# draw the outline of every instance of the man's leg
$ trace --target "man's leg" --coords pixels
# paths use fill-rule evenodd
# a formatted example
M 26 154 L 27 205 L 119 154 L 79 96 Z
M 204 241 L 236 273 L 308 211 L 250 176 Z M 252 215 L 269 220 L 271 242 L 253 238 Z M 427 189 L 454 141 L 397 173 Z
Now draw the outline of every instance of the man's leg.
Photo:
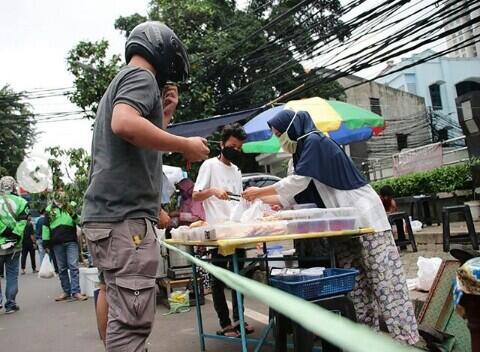
M 115 255 L 116 265 L 120 268 L 113 270 L 103 270 L 107 288 L 108 318 L 106 341 L 106 351 L 111 352 L 145 352 L 145 343 L 152 329 L 155 315 L 156 298 L 155 285 L 155 278 L 158 266 L 160 252 L 155 231 L 151 222 L 143 220 L 132 219 L 113 226 L 112 237 L 115 242 L 115 253 L 110 253 L 111 249 L 106 250 L 106 255 Z M 137 238 L 143 239 L 141 243 L 137 245 L 133 242 Z M 102 260 L 98 258 L 94 258 L 97 262 Z
M 231 290 L 232 295 L 233 317 L 235 327 L 239 327 L 240 322 L 239 319 L 239 312 L 237 298 L 235 290 Z M 236 249 L 238 260 L 238 264 L 239 270 L 243 269 L 245 265 L 246 251 L 243 249 Z M 245 325 L 247 334 L 254 333 L 255 329 L 245 321 Z M 229 270 L 233 272 L 234 270 L 233 266 L 233 262 L 229 262 Z M 244 301 L 244 297 L 242 294 L 242 304 Z M 242 308 L 245 308 L 244 304 Z
M 229 315 L 229 311 L 226 300 L 225 293 L 225 286 L 223 282 L 212 276 L 211 281 L 212 296 L 215 310 L 219 319 L 219 323 L 222 329 L 226 330 L 224 329 L 231 327 L 231 321 Z M 212 253 L 213 264 L 226 269 L 228 266 L 228 261 L 226 260 L 231 260 L 231 256 L 223 256 L 218 254 L 218 250 L 214 249 Z M 219 261 L 215 261 L 216 258 Z
M 21 257 L 21 264 L 22 274 L 25 274 L 26 262 L 29 250 L 27 246 L 24 245 L 22 248 Z
M 45 250 L 43 245 L 43 241 L 41 239 L 37 239 L 36 241 L 39 255 L 40 262 L 40 266 L 43 261 L 44 256 L 45 254 Z
M 67 253 L 66 249 L 65 244 L 58 244 L 53 246 L 53 252 L 55 256 L 58 265 L 59 273 L 58 273 L 62 289 L 64 294 L 60 296 L 55 299 L 57 301 L 61 301 L 66 299 L 71 296 L 71 289 L 70 280 L 68 272 L 68 264 Z
M 0 255 L 0 268 L 3 274 L 4 270 L 3 269 L 5 265 L 5 255 Z M 3 307 L 3 296 L 1 286 L 1 279 L 0 282 L 0 309 L 4 308 Z
M 104 344 L 106 344 L 106 334 L 108 318 L 108 305 L 106 295 L 106 286 L 102 270 L 99 273 L 99 290 L 97 298 L 96 307 L 96 312 L 97 324 L 98 330 L 100 337 Z
M 50 255 L 51 261 L 54 267 L 55 273 L 58 274 L 59 274 L 59 268 L 57 262 L 57 261 L 53 248 L 53 246 L 50 246 Z
M 19 267 L 20 253 L 16 253 L 6 256 L 5 257 L 5 267 L 6 289 L 5 295 L 6 299 L 5 308 L 7 313 L 14 312 L 18 310 L 15 299 L 18 292 L 18 283 Z
M 35 247 L 34 249 L 33 243 L 29 248 L 29 251 L 31 263 L 32 271 L 35 272 L 37 271 L 36 268 Z
M 65 248 L 67 261 L 67 265 L 70 275 L 70 280 L 71 294 L 72 296 L 80 292 L 79 277 L 79 263 L 78 261 L 79 257 L 79 253 L 78 244 L 75 242 L 69 242 L 64 244 Z

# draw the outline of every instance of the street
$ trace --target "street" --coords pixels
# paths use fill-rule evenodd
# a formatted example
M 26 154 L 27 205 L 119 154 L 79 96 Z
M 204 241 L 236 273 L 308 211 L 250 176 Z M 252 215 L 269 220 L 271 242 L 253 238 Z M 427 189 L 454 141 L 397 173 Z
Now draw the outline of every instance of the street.
M 60 285 L 58 279 L 39 279 L 36 274 L 32 274 L 30 269 L 26 269 L 28 274 L 19 276 L 19 293 L 17 297 L 17 302 L 21 309 L 18 313 L 6 315 L 3 309 L 0 313 L 0 342 L 2 349 L 7 348 L 12 351 L 21 352 L 45 352 L 58 351 L 81 352 L 100 352 L 104 350 L 98 335 L 95 319 L 93 297 L 84 302 L 54 302 L 54 298 L 60 293 Z M 196 327 L 195 308 L 186 313 L 164 316 L 168 311 L 165 306 L 158 304 L 155 325 L 148 344 L 150 352 L 199 351 L 199 346 Z M 266 307 L 258 305 L 254 302 L 247 302 L 247 321 L 255 327 L 258 334 L 263 324 L 253 319 L 264 320 L 268 312 Z M 211 301 L 211 296 L 207 296 L 206 303 L 202 308 L 205 330 L 214 333 L 218 328 L 216 316 Z M 215 340 L 207 340 L 207 348 L 208 352 L 233 351 L 240 351 L 240 345 L 228 344 Z M 232 296 L 226 291 L 227 300 Z M 2 290 L 6 282 L 2 278 Z

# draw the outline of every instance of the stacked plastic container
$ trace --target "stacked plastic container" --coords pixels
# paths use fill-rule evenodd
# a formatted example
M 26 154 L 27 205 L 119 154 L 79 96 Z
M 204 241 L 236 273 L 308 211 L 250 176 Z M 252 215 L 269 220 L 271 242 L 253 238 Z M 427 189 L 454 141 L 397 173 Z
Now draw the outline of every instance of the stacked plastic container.
M 289 234 L 313 233 L 329 231 L 337 231 L 352 230 L 356 229 L 358 221 L 357 211 L 353 208 L 329 208 L 327 209 L 313 208 L 303 209 L 282 211 L 275 214 L 270 217 L 271 220 L 287 220 L 288 222 L 287 229 Z

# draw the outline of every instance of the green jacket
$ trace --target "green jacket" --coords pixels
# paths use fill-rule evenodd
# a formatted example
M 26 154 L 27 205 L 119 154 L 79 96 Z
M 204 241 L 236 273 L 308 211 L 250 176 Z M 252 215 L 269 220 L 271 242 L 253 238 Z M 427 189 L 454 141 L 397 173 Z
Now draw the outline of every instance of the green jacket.
M 78 218 L 75 214 L 73 216 L 57 207 L 49 206 L 46 210 L 45 222 L 42 228 L 42 240 L 47 246 L 51 244 L 52 245 L 75 241 L 77 240 L 76 231 L 76 226 Z
M 11 194 L 0 194 L 0 246 L 10 241 L 16 241 L 16 245 L 15 248 L 21 248 L 25 228 L 27 224 L 27 215 L 29 214 L 28 203 L 24 198 Z

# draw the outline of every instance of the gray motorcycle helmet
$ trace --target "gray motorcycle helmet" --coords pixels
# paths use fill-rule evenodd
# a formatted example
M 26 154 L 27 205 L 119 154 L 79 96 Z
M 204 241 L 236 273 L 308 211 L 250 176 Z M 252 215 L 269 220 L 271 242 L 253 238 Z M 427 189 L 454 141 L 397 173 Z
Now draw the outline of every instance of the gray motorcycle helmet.
M 190 65 L 188 55 L 184 46 L 178 37 L 169 27 L 162 23 L 157 21 L 147 21 L 136 26 L 131 32 L 126 42 L 126 48 L 125 55 L 127 64 L 135 53 L 146 59 L 156 69 L 157 73 L 156 77 L 159 87 L 163 87 L 167 81 L 178 82 L 186 81 L 190 73 Z

